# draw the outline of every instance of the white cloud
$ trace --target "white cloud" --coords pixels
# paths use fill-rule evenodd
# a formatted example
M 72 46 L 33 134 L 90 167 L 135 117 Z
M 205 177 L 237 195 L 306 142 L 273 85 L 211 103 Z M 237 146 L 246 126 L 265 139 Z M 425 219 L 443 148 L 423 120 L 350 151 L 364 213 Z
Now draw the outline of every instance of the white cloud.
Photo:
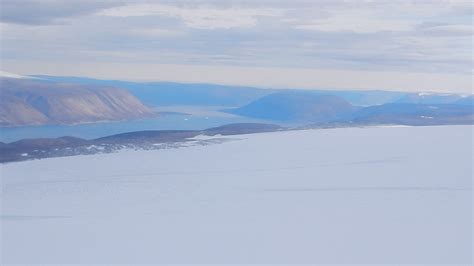
M 472 74 L 472 5 L 467 1 L 435 1 L 377 0 L 373 1 L 331 0 L 261 0 L 198 0 L 120 0 L 121 6 L 109 6 L 105 9 L 90 8 L 84 13 L 76 13 L 63 17 L 61 10 L 70 8 L 63 5 L 54 6 L 61 20 L 67 19 L 67 23 L 57 23 L 56 16 L 42 24 L 36 22 L 11 24 L 0 23 L 2 64 L 24 61 L 23 67 L 29 66 L 26 61 L 61 62 L 73 69 L 80 60 L 98 63 L 116 63 L 144 64 L 207 65 L 218 68 L 222 66 L 290 68 L 340 69 L 366 71 L 395 71 L 409 73 L 423 72 L 434 74 Z M 18 9 L 25 8 L 23 1 L 10 1 Z M 236 73 L 235 78 L 244 81 L 248 73 L 241 72 L 240 76 Z M 17 11 L 19 18 L 24 19 L 24 11 Z M 34 14 L 37 8 L 28 8 L 29 12 Z M 294 86 L 300 84 L 295 75 Z M 84 4 L 95 3 L 84 0 Z M 123 71 L 124 77 L 130 74 Z M 40 71 L 42 64 L 37 64 Z
M 134 29 L 130 30 L 130 33 L 134 35 L 146 36 L 151 37 L 172 37 L 179 36 L 183 34 L 182 32 L 163 28 L 143 28 L 139 29 Z
M 454 35 L 473 35 L 474 31 L 472 25 L 435 25 L 437 26 L 424 27 L 423 29 L 426 33 L 430 33 L 442 35 L 449 35 L 447 36 Z
M 137 5 L 131 5 L 107 9 L 97 13 L 98 15 L 118 17 L 156 16 L 164 16 L 182 19 L 186 25 L 192 28 L 203 29 L 216 29 L 221 28 L 226 29 L 240 27 L 251 27 L 256 25 L 259 16 L 277 16 L 282 14 L 282 11 L 277 9 L 259 8 L 254 9 L 242 8 L 220 8 L 199 6 L 194 8 L 190 7 L 178 7 L 169 5 L 155 4 L 139 4 Z
M 337 10 L 330 12 L 328 16 L 324 18 L 314 19 L 308 21 L 304 21 L 300 24 L 295 26 L 296 29 L 305 30 L 314 30 L 326 32 L 341 32 L 348 31 L 358 33 L 373 33 L 383 31 L 408 31 L 413 29 L 419 21 L 413 20 L 389 19 L 381 17 L 374 11 L 366 9 L 351 9 L 349 10 Z

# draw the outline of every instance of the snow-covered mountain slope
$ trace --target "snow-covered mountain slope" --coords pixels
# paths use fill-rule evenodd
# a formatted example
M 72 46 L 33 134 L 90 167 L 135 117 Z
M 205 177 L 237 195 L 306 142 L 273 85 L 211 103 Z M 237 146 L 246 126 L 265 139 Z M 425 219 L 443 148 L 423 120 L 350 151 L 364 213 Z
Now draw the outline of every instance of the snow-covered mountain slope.
M 472 264 L 472 126 L 439 126 L 430 127 L 352 128 L 279 132 L 237 136 L 240 140 L 213 145 L 151 151 L 130 151 L 112 154 L 58 158 L 7 164 L 2 165 L 2 263 L 81 263 L 85 264 L 120 263 L 135 265 L 141 263 L 323 263 L 400 264 L 409 263 Z

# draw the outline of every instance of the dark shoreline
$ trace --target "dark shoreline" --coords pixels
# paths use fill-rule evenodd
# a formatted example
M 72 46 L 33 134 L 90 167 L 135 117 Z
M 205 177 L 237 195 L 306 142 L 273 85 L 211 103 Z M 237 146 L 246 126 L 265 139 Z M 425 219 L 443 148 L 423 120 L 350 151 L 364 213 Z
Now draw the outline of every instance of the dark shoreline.
M 56 138 L 46 138 L 24 139 L 9 143 L 0 142 L 0 163 L 4 163 L 37 159 L 91 154 L 115 152 L 124 149 L 146 150 L 162 148 L 161 145 L 169 145 L 189 142 L 191 138 L 200 135 L 212 136 L 219 135 L 235 135 L 279 131 L 287 129 L 278 125 L 270 124 L 246 123 L 232 124 L 201 130 L 156 130 L 140 131 L 117 134 L 89 140 L 67 136 Z
M 225 136 L 284 131 L 315 129 L 356 128 L 383 126 L 432 126 L 455 125 L 474 125 L 473 123 L 421 123 L 407 124 L 385 123 L 360 123 L 344 122 L 342 123 L 331 123 L 293 127 L 284 127 L 274 124 L 250 123 L 244 123 L 230 124 L 202 130 L 154 130 L 140 131 L 117 134 L 89 140 L 73 137 L 66 136 L 57 138 L 48 138 L 24 139 L 9 143 L 0 142 L 0 163 L 6 163 L 48 158 L 111 153 L 126 149 L 135 150 L 153 150 L 167 148 L 179 148 L 191 143 L 197 144 L 193 138 L 200 135 L 209 136 L 214 136 L 218 135 Z M 220 142 L 224 140 L 218 138 L 211 140 L 204 140 L 198 141 L 197 145 L 206 145 Z

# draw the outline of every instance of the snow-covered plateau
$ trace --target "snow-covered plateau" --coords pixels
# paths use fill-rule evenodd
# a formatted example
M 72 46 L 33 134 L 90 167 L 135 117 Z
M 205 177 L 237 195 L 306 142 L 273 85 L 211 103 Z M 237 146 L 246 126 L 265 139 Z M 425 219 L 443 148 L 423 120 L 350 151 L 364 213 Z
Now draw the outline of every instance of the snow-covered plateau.
M 145 151 L 125 151 L 116 153 L 58 158 L 4 164 L 0 166 L 2 186 L 1 235 L 2 264 L 98 264 L 219 263 L 238 263 L 387 264 L 421 264 L 472 265 L 472 232 L 473 126 L 437 126 L 433 127 L 380 127 L 290 131 L 233 136 L 233 140 L 218 144 Z

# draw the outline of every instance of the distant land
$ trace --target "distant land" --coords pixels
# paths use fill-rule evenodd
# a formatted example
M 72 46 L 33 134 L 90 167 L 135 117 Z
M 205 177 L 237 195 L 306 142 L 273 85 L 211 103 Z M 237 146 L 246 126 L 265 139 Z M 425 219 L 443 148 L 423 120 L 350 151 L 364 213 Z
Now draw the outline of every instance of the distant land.
M 287 91 L 283 92 L 277 92 L 263 97 L 254 101 L 249 104 L 239 108 L 226 110 L 227 112 L 239 115 L 263 119 L 278 121 L 297 121 L 302 123 L 307 122 L 320 123 L 343 120 L 350 117 L 352 113 L 356 112 L 359 108 L 351 104 L 347 101 L 340 97 L 332 95 L 323 94 L 298 91 Z
M 372 124 L 425 125 L 456 124 L 474 124 L 474 109 L 472 103 L 473 96 L 416 94 L 407 94 L 395 102 L 363 107 L 353 105 L 341 97 L 315 92 L 285 91 L 265 96 L 247 105 L 238 108 L 224 110 L 230 113 L 251 117 L 283 122 L 298 121 L 302 124 L 319 124 L 336 123 L 360 125 Z
M 0 78 L 1 85 L 0 126 L 51 125 L 66 125 L 106 121 L 132 120 L 152 117 L 158 115 L 155 108 L 166 107 L 169 114 L 177 113 L 178 109 L 173 110 L 173 106 L 190 106 L 198 108 L 221 107 L 217 111 L 221 114 L 225 113 L 263 121 L 262 123 L 316 127 L 333 127 L 337 125 L 417 125 L 474 124 L 473 94 L 463 95 L 446 93 L 406 92 L 396 92 L 379 90 L 371 91 L 344 91 L 324 89 L 311 90 L 293 89 L 270 89 L 210 84 L 184 84 L 168 82 L 136 82 L 113 80 L 100 80 L 80 77 L 32 76 L 22 76 L 11 74 Z
M 39 125 L 50 124 L 66 124 L 87 123 L 101 121 L 112 121 L 150 117 L 155 115 L 153 111 L 134 96 L 126 90 L 112 87 L 87 86 L 78 84 L 45 82 L 47 81 L 32 79 L 8 78 L 0 78 L 0 126 L 9 126 Z
M 77 77 L 48 76 L 40 75 L 34 75 L 33 77 L 52 82 L 56 82 L 78 84 L 89 86 L 104 86 L 121 88 L 127 90 L 144 103 L 149 106 L 169 106 L 178 105 L 201 106 L 223 106 L 236 107 L 241 106 L 266 95 L 273 93 L 273 90 L 239 86 L 231 86 L 212 84 L 187 84 L 168 82 L 137 82 L 114 80 L 102 80 L 89 78 Z
M 293 88 L 283 89 L 261 88 L 252 87 L 197 83 L 154 82 L 137 82 L 114 80 L 103 80 L 90 78 L 80 77 L 48 76 L 44 75 L 33 75 L 32 77 L 53 82 L 71 83 L 76 84 L 89 85 L 108 86 L 122 88 L 127 90 L 134 95 L 144 103 L 150 106 L 168 106 L 179 105 L 202 106 L 217 106 L 240 107 L 267 95 L 277 92 L 290 91 L 299 91 L 309 93 L 317 93 L 337 96 L 342 98 L 354 105 L 361 106 L 367 106 L 386 103 L 395 101 L 407 95 L 408 93 L 378 90 L 350 90 L 316 89 L 312 90 Z
M 67 136 L 56 138 L 46 138 L 24 139 L 9 143 L 0 142 L 0 163 L 4 163 L 46 158 L 96 154 L 111 153 L 117 152 L 123 150 L 151 150 L 184 147 L 188 145 L 206 145 L 219 143 L 232 140 L 232 138 L 222 138 L 226 136 L 282 131 L 293 131 L 313 129 L 345 128 L 379 126 L 385 123 L 375 123 L 369 120 L 365 121 L 355 121 L 344 122 L 322 123 L 312 124 L 299 127 L 285 127 L 274 124 L 250 123 L 242 123 L 230 124 L 217 127 L 200 130 L 151 130 L 131 132 L 112 135 L 94 139 L 85 139 Z M 418 120 L 413 126 L 423 126 L 463 124 L 464 123 L 449 123 L 445 122 L 437 124 L 428 118 L 427 123 L 420 123 Z M 402 125 L 395 123 L 391 124 L 387 123 L 384 125 Z M 464 124 L 473 124 L 472 121 Z
M 0 142 L 0 163 L 55 157 L 114 152 L 123 149 L 143 150 L 177 147 L 191 143 L 205 145 L 223 141 L 217 137 L 210 140 L 194 140 L 196 136 L 236 135 L 254 133 L 315 128 L 360 127 L 379 125 L 409 125 L 413 126 L 474 124 L 473 95 L 366 91 L 292 90 L 279 90 L 206 84 L 148 83 L 138 83 L 122 81 L 108 81 L 83 78 L 38 76 L 34 77 L 1 77 L 0 126 L 44 125 L 49 124 L 71 124 L 136 119 L 157 116 L 156 108 L 165 106 L 168 113 L 173 114 L 173 106 L 191 106 L 205 110 L 208 106 L 220 106 L 219 113 L 227 113 L 268 122 L 231 124 L 200 130 L 152 130 L 138 131 L 86 139 L 68 136 L 56 138 L 40 138 L 24 139 L 9 143 Z
M 0 142 L 0 163 L 55 157 L 103 153 L 109 153 L 124 149 L 145 150 L 159 149 L 165 147 L 178 147 L 181 145 L 195 141 L 192 138 L 199 135 L 210 136 L 222 135 L 223 136 L 277 131 L 286 130 L 282 126 L 270 124 L 246 123 L 241 124 L 232 124 L 201 130 L 153 130 L 133 132 L 118 134 L 90 140 L 67 136 L 58 138 L 49 138 L 25 139 L 9 143 Z M 204 140 L 198 143 L 202 145 L 208 144 L 208 141 Z M 215 143 L 216 140 L 211 140 L 209 143 Z

